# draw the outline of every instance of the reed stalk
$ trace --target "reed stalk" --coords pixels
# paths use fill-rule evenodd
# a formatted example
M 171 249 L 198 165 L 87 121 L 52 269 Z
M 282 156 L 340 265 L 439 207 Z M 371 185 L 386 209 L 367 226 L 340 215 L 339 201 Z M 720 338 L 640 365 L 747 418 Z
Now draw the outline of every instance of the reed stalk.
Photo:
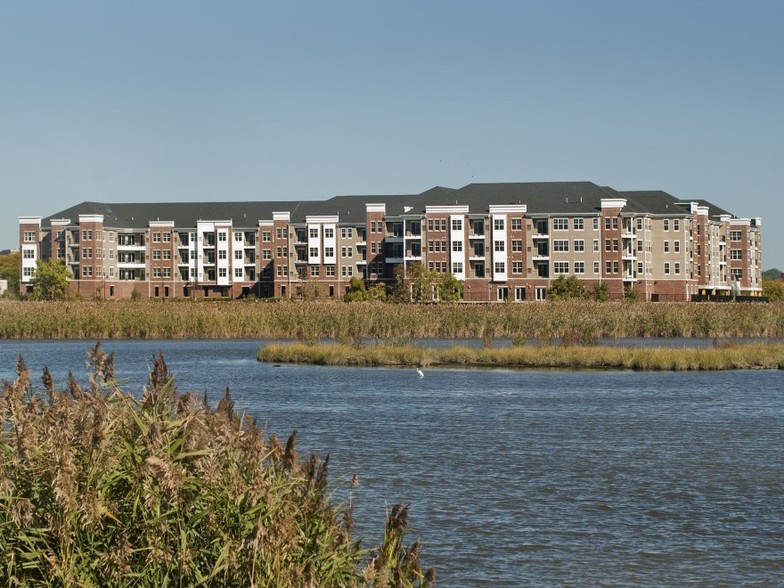
M 43 398 L 33 385 L 23 359 L 19 358 L 15 382 L 3 382 L 0 414 L 0 584 L 11 586 L 273 586 L 282 588 L 386 586 L 420 588 L 433 584 L 433 571 L 422 572 L 417 542 L 404 546 L 407 524 L 388 523 L 384 543 L 375 549 L 361 549 L 351 534 L 350 514 L 341 514 L 341 505 L 333 504 L 327 490 L 328 458 L 298 459 L 294 434 L 284 446 L 275 436 L 267 437 L 247 414 L 236 414 L 228 389 L 215 409 L 193 395 L 179 393 L 161 355 L 157 359 L 140 399 L 122 392 L 114 379 L 114 359 L 96 346 L 90 354 L 92 365 L 87 388 L 70 376 L 65 388 L 58 391 L 47 368 L 43 377 Z M 376 554 L 387 553 L 382 563 Z

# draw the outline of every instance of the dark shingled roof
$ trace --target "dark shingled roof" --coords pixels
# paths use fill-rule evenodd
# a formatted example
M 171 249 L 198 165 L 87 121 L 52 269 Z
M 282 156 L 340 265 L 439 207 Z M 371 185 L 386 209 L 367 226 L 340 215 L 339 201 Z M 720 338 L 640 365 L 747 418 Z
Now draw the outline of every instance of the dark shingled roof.
M 146 203 L 106 203 L 86 201 L 42 219 L 47 226 L 52 219 L 67 218 L 75 225 L 80 214 L 103 214 L 106 227 L 147 228 L 150 220 L 173 221 L 176 227 L 195 227 L 198 220 L 231 220 L 235 228 L 257 228 L 259 220 L 271 220 L 274 212 L 290 212 L 292 222 L 302 223 L 308 215 L 339 215 L 341 223 L 365 223 L 365 206 L 370 203 L 385 205 L 387 215 L 424 214 L 426 206 L 467 205 L 472 214 L 486 214 L 490 204 L 526 204 L 528 215 L 545 214 L 595 214 L 601 210 L 601 200 L 608 198 L 625 198 L 627 202 L 624 212 L 668 214 L 688 213 L 688 203 L 663 191 L 619 191 L 587 181 L 569 182 L 491 183 L 473 183 L 458 189 L 437 186 L 419 194 L 397 195 L 339 195 L 326 200 Z M 711 218 L 729 213 L 703 200 L 695 200 L 700 206 L 708 206 Z

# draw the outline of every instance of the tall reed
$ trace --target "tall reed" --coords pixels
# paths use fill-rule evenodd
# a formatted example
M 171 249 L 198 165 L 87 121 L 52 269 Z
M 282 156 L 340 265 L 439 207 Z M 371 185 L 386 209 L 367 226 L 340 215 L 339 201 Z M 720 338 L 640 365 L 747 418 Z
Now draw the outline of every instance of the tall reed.
M 250 338 L 316 340 L 325 338 L 346 340 L 369 339 L 465 338 L 490 340 L 500 338 L 571 338 L 588 341 L 604 338 L 641 337 L 784 337 L 784 303 L 727 304 L 705 303 L 601 303 L 589 301 L 478 305 L 462 304 L 423 305 L 372 303 L 345 303 L 334 301 L 251 301 L 213 302 L 209 301 L 34 302 L 0 301 L 0 338 L 66 338 L 89 339 L 140 338 Z
M 434 572 L 421 569 L 418 541 L 404 546 L 406 527 L 397 507 L 391 511 L 382 545 L 364 551 L 351 536 L 351 515 L 330 501 L 327 489 L 328 458 L 298 458 L 294 434 L 285 445 L 273 436 L 267 438 L 248 415 L 235 413 L 228 388 L 214 410 L 205 399 L 177 392 L 162 356 L 157 357 L 141 399 L 121 392 L 114 379 L 114 356 L 104 354 L 98 345 L 92 351 L 88 386 L 83 387 L 70 375 L 65 389 L 57 390 L 48 369 L 44 370 L 41 394 L 32 386 L 29 371 L 20 356 L 15 382 L 4 382 L 0 400 L 0 584 L 15 586 L 274 586 L 282 588 L 376 586 L 426 587 L 434 582 Z

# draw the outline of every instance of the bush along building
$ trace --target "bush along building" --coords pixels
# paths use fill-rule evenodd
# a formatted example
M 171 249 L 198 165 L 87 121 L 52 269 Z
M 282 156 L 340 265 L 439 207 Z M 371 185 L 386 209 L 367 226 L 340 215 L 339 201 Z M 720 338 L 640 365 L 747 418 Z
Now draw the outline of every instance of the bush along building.
M 325 201 L 170 203 L 111 203 L 85 202 L 46 217 L 19 217 L 22 295 L 30 291 L 38 259 L 63 258 L 73 277 L 70 285 L 78 296 L 120 299 L 133 297 L 158 298 L 264 297 L 293 298 L 302 296 L 343 297 L 353 277 L 363 279 L 366 285 L 393 284 L 415 267 L 452 275 L 463 284 L 464 302 L 528 301 L 544 299 L 555 278 L 575 276 L 588 290 L 601 283 L 612 300 L 632 293 L 639 300 L 677 301 L 761 296 L 761 218 L 741 219 L 705 201 L 683 201 L 663 191 L 620 192 L 588 182 L 471 184 L 459 189 L 436 187 L 418 195 L 338 196 Z

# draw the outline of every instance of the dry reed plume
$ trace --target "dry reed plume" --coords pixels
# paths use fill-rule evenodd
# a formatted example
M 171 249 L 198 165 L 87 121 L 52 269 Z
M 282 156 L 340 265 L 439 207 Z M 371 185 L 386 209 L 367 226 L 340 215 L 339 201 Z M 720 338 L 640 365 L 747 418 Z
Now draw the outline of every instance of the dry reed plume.
M 351 537 L 350 509 L 343 515 L 327 496 L 328 460 L 312 456 L 303 461 L 297 457 L 294 434 L 284 446 L 274 437 L 266 438 L 251 418 L 235 413 L 228 389 L 213 411 L 205 399 L 177 392 L 162 356 L 157 357 L 141 399 L 122 393 L 114 380 L 114 356 L 104 354 L 97 344 L 90 354 L 92 368 L 86 388 L 70 375 L 65 390 L 57 390 L 48 369 L 43 370 L 43 397 L 33 389 L 29 372 L 20 356 L 15 382 L 3 382 L 0 398 L 0 584 L 14 586 L 273 586 L 282 588 L 371 586 L 424 587 L 433 584 L 434 572 L 421 569 L 418 543 L 403 545 L 408 519 L 402 520 L 398 506 L 392 510 L 382 545 L 374 550 L 364 550 Z

